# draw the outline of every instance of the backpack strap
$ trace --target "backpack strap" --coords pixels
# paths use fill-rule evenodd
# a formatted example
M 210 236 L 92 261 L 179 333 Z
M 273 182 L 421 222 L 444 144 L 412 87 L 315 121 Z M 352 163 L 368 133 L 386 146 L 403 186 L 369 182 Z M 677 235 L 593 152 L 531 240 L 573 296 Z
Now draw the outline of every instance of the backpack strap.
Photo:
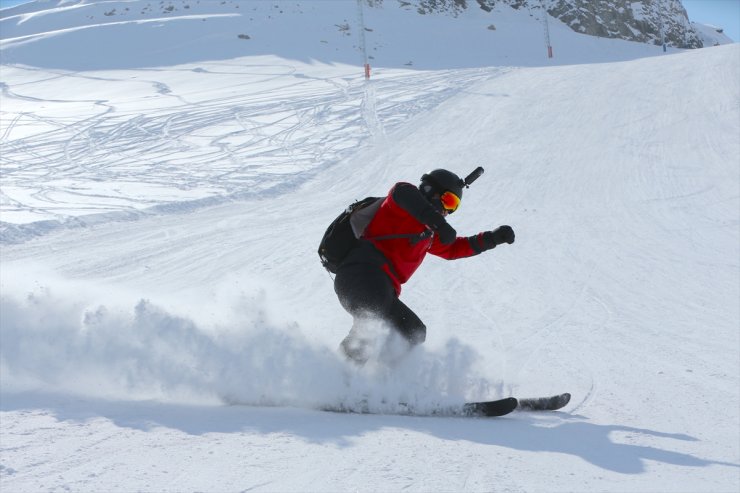
M 423 232 L 418 234 L 401 234 L 387 235 L 372 237 L 364 237 L 364 239 L 377 241 L 381 241 L 393 239 L 397 239 L 408 238 L 413 246 L 414 245 L 419 242 L 432 236 L 433 232 L 429 229 L 427 229 Z

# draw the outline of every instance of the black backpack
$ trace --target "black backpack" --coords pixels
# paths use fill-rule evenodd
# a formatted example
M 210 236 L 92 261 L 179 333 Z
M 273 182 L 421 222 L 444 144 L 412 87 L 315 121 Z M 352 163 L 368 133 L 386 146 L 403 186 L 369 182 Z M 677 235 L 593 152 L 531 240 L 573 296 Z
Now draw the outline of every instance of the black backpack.
M 323 266 L 331 273 L 336 273 L 339 266 L 353 248 L 357 246 L 366 228 L 375 216 L 386 197 L 368 197 L 352 204 L 335 219 L 327 229 L 319 245 L 318 253 Z M 431 237 L 433 232 L 427 228 L 424 232 L 416 234 L 395 234 L 372 237 L 371 240 L 385 240 L 406 238 L 413 244 Z
M 365 199 L 355 202 L 349 206 L 330 224 L 322 238 L 319 247 L 318 252 L 322 265 L 331 273 L 336 273 L 339 266 L 351 249 L 357 246 L 359 239 L 381 205 L 385 197 L 366 197 Z

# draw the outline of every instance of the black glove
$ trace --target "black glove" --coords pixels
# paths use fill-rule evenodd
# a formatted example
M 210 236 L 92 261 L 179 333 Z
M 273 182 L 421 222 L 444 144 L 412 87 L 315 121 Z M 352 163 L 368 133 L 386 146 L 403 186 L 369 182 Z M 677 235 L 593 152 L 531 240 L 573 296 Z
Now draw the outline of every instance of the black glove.
M 513 230 L 509 225 L 504 225 L 492 231 L 488 231 L 481 234 L 481 242 L 484 249 L 486 250 L 494 248 L 498 245 L 505 243 L 510 244 L 514 243 L 515 239 L 515 235 Z
M 434 229 L 438 236 L 441 243 L 445 245 L 448 245 L 452 243 L 456 240 L 457 236 L 456 230 L 445 221 L 441 221 Z

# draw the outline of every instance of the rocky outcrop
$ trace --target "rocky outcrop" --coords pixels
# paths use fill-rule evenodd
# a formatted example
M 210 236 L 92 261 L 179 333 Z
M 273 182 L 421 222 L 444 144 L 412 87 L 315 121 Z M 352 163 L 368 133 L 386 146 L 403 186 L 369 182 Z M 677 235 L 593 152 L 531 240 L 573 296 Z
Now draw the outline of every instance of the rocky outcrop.
M 680 0 L 643 0 L 639 1 L 623 0 L 397 0 L 403 5 L 414 6 L 420 14 L 442 12 L 457 15 L 465 9 L 472 8 L 480 8 L 490 12 L 498 5 L 507 5 L 515 9 L 528 9 L 532 11 L 540 11 L 545 8 L 549 15 L 560 20 L 576 32 L 594 36 L 623 39 L 632 41 L 683 48 L 699 48 L 703 46 L 702 40 L 689 21 L 687 13 Z M 383 0 L 366 0 L 369 4 L 378 6 Z
M 640 1 L 618 0 L 555 0 L 547 2 L 547 8 L 550 15 L 561 20 L 575 31 L 596 36 L 629 40 L 660 45 L 664 42 L 668 45 L 680 48 L 699 48 L 703 46 L 700 38 L 691 26 L 685 9 L 679 0 L 644 0 Z

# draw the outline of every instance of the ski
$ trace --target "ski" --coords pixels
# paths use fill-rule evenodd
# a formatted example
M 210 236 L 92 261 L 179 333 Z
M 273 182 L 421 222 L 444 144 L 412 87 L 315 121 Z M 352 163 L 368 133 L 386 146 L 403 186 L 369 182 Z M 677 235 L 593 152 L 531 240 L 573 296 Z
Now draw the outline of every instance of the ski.
M 461 407 L 456 406 L 450 407 L 442 407 L 438 409 L 422 412 L 405 403 L 399 403 L 396 409 L 384 411 L 375 411 L 370 408 L 366 400 L 359 401 L 353 405 L 342 404 L 333 406 L 322 406 L 322 411 L 355 414 L 386 414 L 393 415 L 451 417 L 501 417 L 516 411 L 552 411 L 560 409 L 568 404 L 571 396 L 568 392 L 547 397 L 516 399 L 514 396 L 496 400 L 464 403 Z
M 529 398 L 518 399 L 513 397 L 490 401 L 472 402 L 464 404 L 462 411 L 462 415 L 466 416 L 489 417 L 498 417 L 506 415 L 516 410 L 523 411 L 552 411 L 560 409 L 567 405 L 571 397 L 570 393 L 565 393 L 547 397 Z
M 324 406 L 320 409 L 324 411 L 353 414 L 377 414 L 438 417 L 494 417 L 503 416 L 512 412 L 517 409 L 518 401 L 514 396 L 502 399 L 489 401 L 473 402 L 451 406 L 442 406 L 438 408 L 421 411 L 406 403 L 400 403 L 393 409 L 378 411 L 371 409 L 365 400 L 350 405 L 344 404 L 330 406 Z
M 518 407 L 518 400 L 512 396 L 507 398 L 492 401 L 474 402 L 463 404 L 462 415 L 467 416 L 492 417 L 503 416 L 512 412 Z
M 552 411 L 561 409 L 569 403 L 571 396 L 569 392 L 548 397 L 528 398 L 519 399 L 517 409 L 524 411 Z

